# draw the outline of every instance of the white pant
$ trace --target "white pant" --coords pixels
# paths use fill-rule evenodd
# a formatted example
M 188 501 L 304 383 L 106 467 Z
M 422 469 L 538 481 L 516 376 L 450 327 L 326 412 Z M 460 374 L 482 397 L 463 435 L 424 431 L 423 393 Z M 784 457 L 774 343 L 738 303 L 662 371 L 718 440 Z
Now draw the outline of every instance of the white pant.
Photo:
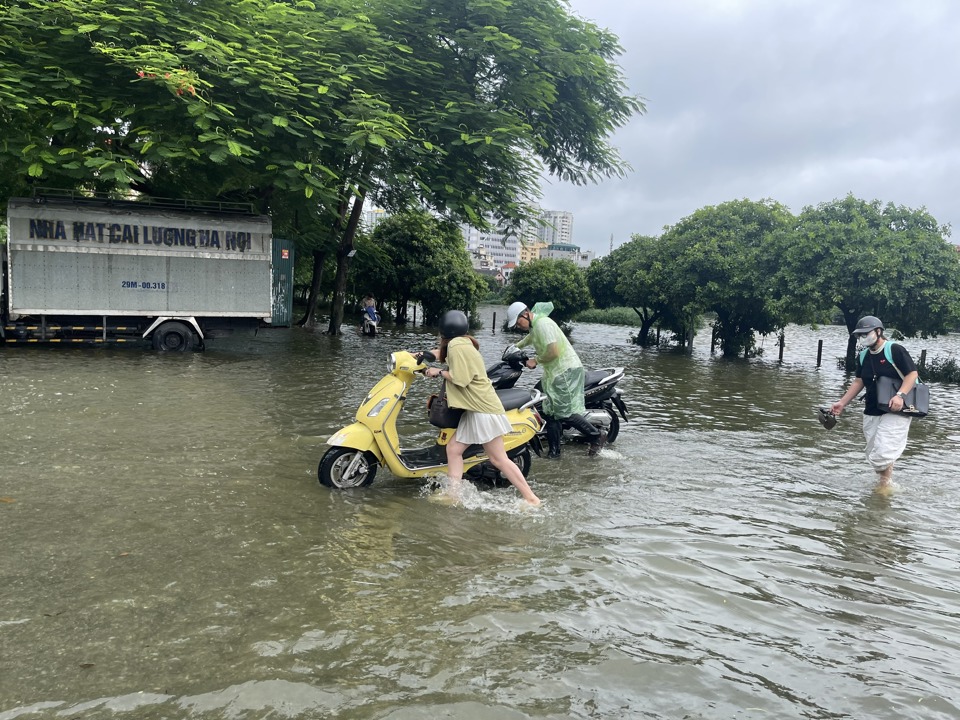
M 912 418 L 898 413 L 887 413 L 879 416 L 863 415 L 863 431 L 866 442 L 866 458 L 876 472 L 881 472 L 896 461 L 901 455 L 905 449 Z

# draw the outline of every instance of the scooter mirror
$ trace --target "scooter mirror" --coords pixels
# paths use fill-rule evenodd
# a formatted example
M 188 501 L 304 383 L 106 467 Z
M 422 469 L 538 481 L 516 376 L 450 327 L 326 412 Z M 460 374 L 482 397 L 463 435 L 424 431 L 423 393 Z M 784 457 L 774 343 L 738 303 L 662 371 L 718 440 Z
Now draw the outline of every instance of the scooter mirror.
M 422 362 L 436 362 L 436 357 L 432 352 L 428 351 L 424 351 L 418 354 Z

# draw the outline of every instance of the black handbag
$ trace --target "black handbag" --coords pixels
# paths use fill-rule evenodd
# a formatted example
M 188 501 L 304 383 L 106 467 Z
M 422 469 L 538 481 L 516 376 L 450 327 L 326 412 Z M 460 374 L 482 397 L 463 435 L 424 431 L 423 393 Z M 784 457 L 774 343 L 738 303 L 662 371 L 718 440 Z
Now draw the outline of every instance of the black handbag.
M 464 411 L 463 409 L 449 407 L 448 404 L 446 390 L 446 379 L 441 385 L 440 393 L 431 395 L 427 402 L 429 422 L 433 425 L 440 428 L 457 428 Z
M 925 417 L 929 411 L 929 387 L 918 380 L 913 389 L 905 395 L 903 408 L 899 413 L 913 417 Z M 876 381 L 877 387 L 877 401 L 878 409 L 885 412 L 894 412 L 887 409 L 890 402 L 899 390 L 902 384 L 902 378 L 898 380 L 887 376 L 878 376 Z

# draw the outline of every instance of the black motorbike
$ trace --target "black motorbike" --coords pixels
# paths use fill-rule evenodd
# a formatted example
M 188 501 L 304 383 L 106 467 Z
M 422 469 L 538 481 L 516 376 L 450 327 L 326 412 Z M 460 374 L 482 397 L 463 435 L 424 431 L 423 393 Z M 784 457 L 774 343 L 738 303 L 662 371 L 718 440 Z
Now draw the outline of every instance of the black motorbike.
M 602 432 L 607 434 L 606 443 L 611 444 L 617 439 L 620 429 L 620 417 L 628 422 L 627 409 L 622 398 L 622 391 L 615 386 L 625 376 L 622 366 L 585 371 L 584 400 L 586 411 L 585 416 L 588 421 Z M 490 364 L 486 369 L 486 373 L 496 390 L 513 388 L 527 367 L 526 362 L 533 354 L 533 348 L 520 349 L 515 345 L 510 345 L 505 349 L 500 361 Z M 566 421 L 563 423 L 564 435 L 583 439 L 582 434 Z M 542 414 L 542 401 L 535 406 L 538 412 Z M 542 392 L 542 383 L 538 382 L 534 388 Z

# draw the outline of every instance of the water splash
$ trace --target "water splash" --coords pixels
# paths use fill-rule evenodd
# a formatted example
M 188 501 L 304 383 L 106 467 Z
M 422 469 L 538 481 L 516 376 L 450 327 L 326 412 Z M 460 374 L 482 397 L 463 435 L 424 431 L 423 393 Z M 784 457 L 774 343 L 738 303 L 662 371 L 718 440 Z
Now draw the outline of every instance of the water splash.
M 431 502 L 458 507 L 473 511 L 484 511 L 520 515 L 539 512 L 543 506 L 536 507 L 531 505 L 518 496 L 514 488 L 500 488 L 488 490 L 482 490 L 473 483 L 466 480 L 453 481 L 445 475 L 431 478 L 429 483 L 422 488 L 420 494 Z

